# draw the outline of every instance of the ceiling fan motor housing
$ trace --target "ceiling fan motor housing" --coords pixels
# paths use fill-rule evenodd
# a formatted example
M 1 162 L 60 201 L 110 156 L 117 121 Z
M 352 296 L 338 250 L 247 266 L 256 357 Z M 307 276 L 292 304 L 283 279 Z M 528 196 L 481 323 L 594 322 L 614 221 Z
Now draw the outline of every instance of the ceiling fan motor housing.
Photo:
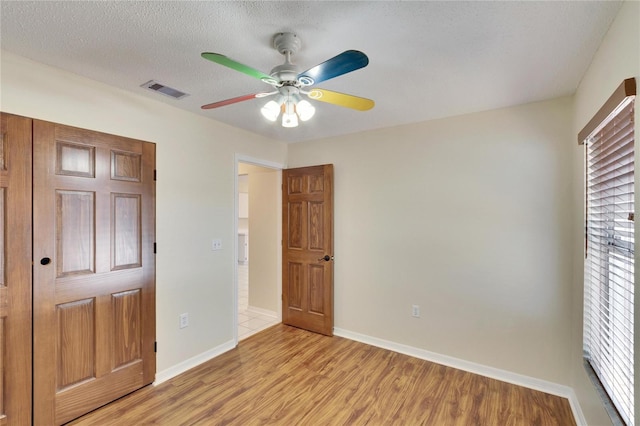
M 286 83 L 295 84 L 296 80 L 297 80 L 298 70 L 297 66 L 291 63 L 290 56 L 296 53 L 299 49 L 302 43 L 295 33 L 284 32 L 275 34 L 273 41 L 274 46 L 281 54 L 285 55 L 286 60 L 284 64 L 276 66 L 271 70 L 270 75 L 281 84 Z
M 295 55 L 301 46 L 301 41 L 295 33 L 285 32 L 281 32 L 283 33 L 278 33 L 274 36 L 273 43 L 274 46 L 280 53 L 284 55 L 288 52 Z
M 287 62 L 287 63 L 274 67 L 271 71 L 270 75 L 277 81 L 282 84 L 290 82 L 291 83 L 295 83 L 298 74 L 297 67 L 293 64 Z

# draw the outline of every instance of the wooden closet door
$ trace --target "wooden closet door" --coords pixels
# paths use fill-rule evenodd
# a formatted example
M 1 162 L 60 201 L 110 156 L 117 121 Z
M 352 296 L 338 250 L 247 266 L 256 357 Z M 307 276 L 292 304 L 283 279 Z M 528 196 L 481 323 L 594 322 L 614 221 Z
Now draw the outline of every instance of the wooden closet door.
M 31 424 L 31 362 L 31 294 L 32 253 L 31 239 L 31 195 L 32 191 L 31 172 L 31 159 L 32 123 L 30 119 L 7 114 L 0 114 L 0 426 L 11 425 L 19 426 Z
M 154 257 L 155 225 L 155 144 L 34 120 L 34 276 L 34 423 L 38 425 L 62 424 L 152 382 L 155 375 L 155 262 Z

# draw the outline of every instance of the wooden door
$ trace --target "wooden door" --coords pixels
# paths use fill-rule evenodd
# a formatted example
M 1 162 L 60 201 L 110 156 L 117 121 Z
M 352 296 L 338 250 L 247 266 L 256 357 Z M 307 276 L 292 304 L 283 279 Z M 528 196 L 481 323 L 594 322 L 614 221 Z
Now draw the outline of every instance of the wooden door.
M 38 425 L 61 424 L 152 382 L 155 374 L 155 269 L 154 250 L 155 228 L 155 144 L 34 120 L 34 248 L 34 423 Z
M 31 159 L 32 123 L 30 119 L 7 114 L 0 114 L 0 426 L 13 425 L 19 426 L 31 424 L 31 351 L 31 318 L 32 272 L 31 259 L 32 255 L 31 220 L 32 213 L 31 200 L 32 189 L 31 174 Z
M 283 323 L 330 336 L 333 335 L 333 165 L 322 165 L 310 167 L 283 170 L 283 265 L 282 269 L 283 281 L 282 295 L 283 299 Z

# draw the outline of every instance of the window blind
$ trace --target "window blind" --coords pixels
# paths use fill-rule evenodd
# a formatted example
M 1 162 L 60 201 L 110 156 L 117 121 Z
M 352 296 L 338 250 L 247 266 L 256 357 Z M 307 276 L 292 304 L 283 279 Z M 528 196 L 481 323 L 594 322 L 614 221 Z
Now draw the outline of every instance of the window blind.
M 634 425 L 634 230 L 634 96 L 627 96 L 586 139 L 586 245 L 584 303 L 584 354 L 621 417 L 629 425 Z

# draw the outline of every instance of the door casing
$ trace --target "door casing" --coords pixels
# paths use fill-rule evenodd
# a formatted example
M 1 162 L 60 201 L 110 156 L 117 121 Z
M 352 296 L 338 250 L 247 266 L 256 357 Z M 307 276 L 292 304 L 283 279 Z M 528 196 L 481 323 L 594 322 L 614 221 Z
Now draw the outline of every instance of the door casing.
M 239 163 L 244 163 L 280 171 L 286 167 L 284 164 L 236 153 L 234 160 L 234 211 L 233 234 L 236 237 L 238 229 L 239 205 L 238 177 L 239 169 Z M 232 249 L 234 254 L 233 259 L 234 264 L 233 268 L 234 274 L 233 307 L 233 327 L 234 345 L 238 345 L 238 261 L 237 256 L 238 250 L 237 243 L 237 238 L 233 238 Z M 281 258 L 281 252 L 278 251 L 277 283 L 282 283 Z M 278 286 L 278 294 L 276 295 L 278 303 L 278 319 L 281 320 L 282 301 L 281 294 L 281 286 Z M 281 221 L 277 220 L 274 224 L 277 228 L 277 234 L 279 237 L 282 233 L 281 226 Z M 278 212 L 278 217 L 281 217 L 281 200 L 277 200 Z

